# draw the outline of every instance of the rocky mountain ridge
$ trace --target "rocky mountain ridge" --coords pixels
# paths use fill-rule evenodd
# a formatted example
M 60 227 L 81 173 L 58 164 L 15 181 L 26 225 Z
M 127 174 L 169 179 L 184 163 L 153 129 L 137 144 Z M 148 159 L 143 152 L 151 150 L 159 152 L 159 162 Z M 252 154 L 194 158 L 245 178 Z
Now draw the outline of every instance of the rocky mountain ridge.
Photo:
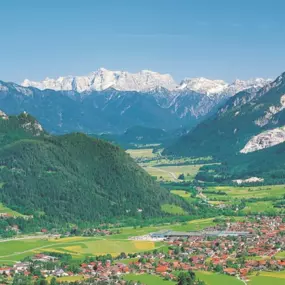
M 39 82 L 26 79 L 23 81 L 22 85 L 26 87 L 34 87 L 41 90 L 50 89 L 58 91 L 75 91 L 80 93 L 84 92 L 101 91 L 111 88 L 120 91 L 127 91 L 148 92 L 151 90 L 158 88 L 163 88 L 174 93 L 186 90 L 210 96 L 213 96 L 223 94 L 228 96 L 232 96 L 237 93 L 243 90 L 253 88 L 260 88 L 272 81 L 269 79 L 258 78 L 245 81 L 241 80 L 236 80 L 229 84 L 222 80 L 213 80 L 201 77 L 199 78 L 187 78 L 182 80 L 180 84 L 176 83 L 172 76 L 168 74 L 162 74 L 148 70 L 143 70 L 137 73 L 132 73 L 124 71 L 111 71 L 101 67 L 100 69 L 85 76 L 63 76 L 55 79 L 47 78 Z

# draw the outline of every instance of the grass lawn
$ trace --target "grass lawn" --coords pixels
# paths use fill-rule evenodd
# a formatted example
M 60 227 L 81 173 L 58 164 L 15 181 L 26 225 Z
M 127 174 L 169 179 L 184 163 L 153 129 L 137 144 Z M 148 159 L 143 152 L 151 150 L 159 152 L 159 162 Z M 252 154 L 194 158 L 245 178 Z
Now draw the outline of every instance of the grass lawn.
M 196 273 L 196 277 L 205 282 L 206 284 L 207 285 L 240 285 L 244 284 L 243 282 L 234 277 L 229 276 L 227 275 L 210 272 L 198 271 L 200 272 L 194 272 Z
M 0 213 L 6 213 L 16 217 L 23 216 L 23 215 L 15 211 L 14 211 L 11 209 L 7 207 L 5 207 L 1 202 L 0 204 Z M 1 186 L 0 188 L 1 190 Z
M 161 206 L 161 209 L 163 212 L 175 215 L 185 215 L 188 213 L 184 211 L 184 209 L 178 206 L 170 204 L 165 204 Z
M 254 273 L 250 278 L 250 280 L 249 284 L 252 285 L 269 285 L 267 284 L 274 285 L 281 285 L 285 284 L 285 271 L 280 271 L 282 272 L 259 272 L 259 274 L 257 277 Z
M 100 255 L 110 253 L 113 255 L 118 255 L 122 252 L 131 253 L 151 250 L 163 247 L 164 243 L 158 242 L 128 240 L 129 237 L 143 235 L 165 229 L 180 231 L 189 231 L 200 230 L 215 225 L 212 217 L 207 219 L 203 219 L 195 220 L 178 224 L 172 224 L 160 226 L 152 226 L 141 228 L 136 228 L 130 227 L 120 228 L 121 233 L 117 235 L 107 236 L 98 238 L 92 237 L 71 237 L 59 239 L 53 239 L 37 238 L 29 239 L 4 241 L 0 242 L 0 264 L 11 264 L 24 258 L 35 254 L 36 253 L 53 251 L 56 252 L 70 253 L 74 258 L 81 259 L 88 255 Z
M 260 213 L 258 212 L 265 213 L 273 213 L 279 210 L 279 209 L 274 207 L 272 203 L 272 201 L 259 201 L 261 202 L 247 203 L 246 202 L 246 207 L 241 211 L 247 214 L 254 213 Z
M 245 198 L 243 199 L 251 198 L 255 198 L 274 197 L 281 198 L 284 196 L 285 192 L 285 186 L 283 185 L 275 185 L 271 186 L 265 186 L 245 187 L 223 186 L 214 187 L 210 187 L 209 190 L 221 191 L 226 192 L 227 196 L 226 195 L 225 197 L 229 196 L 231 198 L 239 198 L 237 199 Z M 209 195 L 209 197 L 221 198 L 225 198 L 223 197 L 225 196 L 218 195 Z
M 171 193 L 175 195 L 177 195 L 183 198 L 189 198 L 191 195 L 192 194 L 186 191 L 180 190 L 171 190 Z
M 180 174 L 184 174 L 185 178 L 185 180 L 191 180 L 195 177 L 199 170 L 203 165 L 184 165 L 180 166 L 166 166 L 152 167 L 148 166 L 144 168 L 150 175 L 155 176 L 160 180 L 171 181 L 177 181 Z
M 130 253 L 152 250 L 162 245 L 160 243 L 156 243 L 149 241 L 118 240 L 90 238 L 79 237 L 77 238 L 67 238 L 55 240 L 56 239 L 30 239 L 15 241 L 6 241 L 0 243 L 0 263 L 4 263 L 11 264 L 33 254 L 41 252 L 55 252 L 70 253 L 74 258 L 81 259 L 88 255 L 101 255 L 109 253 L 115 256 L 120 254 L 121 252 Z
M 128 274 L 124 276 L 124 280 L 131 281 L 139 281 L 144 284 L 149 285 L 172 285 L 176 284 L 175 282 L 171 281 L 167 281 L 160 277 L 155 275 L 145 274 L 135 275 L 137 274 Z
M 274 256 L 278 259 L 285 259 L 285 251 L 281 251 L 279 252 Z
M 62 277 L 58 277 L 55 279 L 59 282 L 63 282 L 65 281 L 70 282 L 81 281 L 85 279 L 84 276 L 66 276 Z M 47 281 L 49 281 L 53 278 L 51 277 L 49 277 L 48 276 Z

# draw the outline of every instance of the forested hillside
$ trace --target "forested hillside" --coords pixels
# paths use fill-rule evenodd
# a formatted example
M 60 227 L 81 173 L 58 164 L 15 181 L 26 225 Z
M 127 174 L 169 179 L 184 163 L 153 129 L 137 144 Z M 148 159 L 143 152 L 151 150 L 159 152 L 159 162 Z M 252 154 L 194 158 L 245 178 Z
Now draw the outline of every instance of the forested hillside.
M 36 120 L 27 114 L 9 117 L 1 112 L 0 125 L 0 183 L 2 187 L 0 193 L 0 201 L 5 205 L 24 214 L 29 214 L 56 222 L 76 222 L 80 221 L 93 222 L 103 221 L 113 217 L 133 217 L 138 215 L 144 217 L 153 217 L 163 215 L 160 209 L 163 203 L 174 203 L 186 208 L 187 204 L 181 200 L 173 197 L 165 190 L 159 187 L 157 183 L 122 150 L 118 147 L 114 146 L 107 142 L 78 133 L 60 136 L 52 136 L 44 132 Z
M 169 148 L 165 150 L 165 154 L 170 154 L 186 156 L 201 156 L 210 155 L 222 159 L 239 153 L 253 136 L 257 135 L 267 130 L 273 129 L 284 126 L 285 120 L 285 72 L 273 82 L 269 84 L 257 92 L 249 92 L 245 91 L 238 94 L 228 100 L 224 106 L 220 108 L 218 112 L 198 125 L 185 136 L 180 139 Z
M 220 165 L 206 166 L 202 168 L 196 178 L 200 180 L 221 182 L 228 181 L 239 178 L 246 178 L 256 176 L 264 178 L 266 183 L 284 183 L 285 179 L 284 167 L 285 155 L 284 131 L 285 117 L 285 72 L 273 82 L 269 84 L 257 92 L 242 92 L 229 99 L 227 103 L 215 114 L 200 124 L 170 147 L 164 151 L 165 154 L 172 154 L 180 156 L 210 156 L 214 157 L 215 161 L 223 163 Z

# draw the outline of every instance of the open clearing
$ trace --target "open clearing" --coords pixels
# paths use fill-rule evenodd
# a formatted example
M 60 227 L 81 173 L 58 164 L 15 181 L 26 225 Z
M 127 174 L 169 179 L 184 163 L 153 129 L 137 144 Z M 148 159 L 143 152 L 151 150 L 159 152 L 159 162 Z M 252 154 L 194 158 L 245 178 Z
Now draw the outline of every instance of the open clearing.
M 226 186 L 210 187 L 206 189 L 203 194 L 209 199 L 209 203 L 215 205 L 224 204 L 231 205 L 238 204 L 243 199 L 249 201 L 245 201 L 245 208 L 242 209 L 241 212 L 247 214 L 256 213 L 254 214 L 261 213 L 274 214 L 283 212 L 284 210 L 282 208 L 274 207 L 274 203 L 278 201 L 283 200 L 285 193 L 285 185 L 273 185 L 271 186 L 254 186 L 248 187 Z M 248 200 L 253 198 L 258 200 Z M 214 192 L 221 192 L 220 194 Z
M 129 274 L 124 276 L 124 280 L 131 281 L 138 281 L 144 284 L 149 285 L 172 285 L 176 284 L 175 282 L 171 281 L 164 280 L 160 277 L 155 275 L 145 274 L 136 275 L 134 274 Z
M 0 252 L 0 263 L 11 264 L 33 254 L 43 252 L 58 252 L 71 254 L 74 258 L 81 259 L 88 255 L 100 255 L 109 253 L 113 255 L 118 255 L 122 252 L 131 253 L 151 250 L 162 247 L 165 244 L 159 242 L 128 240 L 129 237 L 143 235 L 165 229 L 180 231 L 191 231 L 200 230 L 215 225 L 213 218 L 203 219 L 195 220 L 178 224 L 173 224 L 158 226 L 152 226 L 141 228 L 136 228 L 130 227 L 120 228 L 121 233 L 116 235 L 101 237 L 71 237 L 59 239 L 49 238 L 29 238 L 18 240 L 1 241 Z
M 76 276 L 72 276 L 58 277 L 55 279 L 59 282 L 66 282 L 64 281 L 70 282 L 81 281 L 85 279 L 84 276 L 80 275 Z M 47 281 L 49 281 L 53 278 L 51 277 L 49 277 L 48 276 Z
M 285 284 L 285 271 L 280 271 L 282 272 L 259 272 L 259 274 L 257 277 L 256 274 L 255 274 L 250 277 L 250 281 L 249 284 L 252 285 L 269 285 L 267 284 L 278 285 Z
M 126 152 L 130 154 L 131 157 L 135 159 L 140 158 L 153 158 L 157 156 L 157 154 L 153 153 L 153 149 L 152 148 L 148 148 L 146 149 L 128 149 Z
M 157 176 L 158 180 L 171 181 L 177 181 L 180 174 L 184 174 L 185 178 L 185 180 L 191 180 L 195 177 L 199 170 L 203 165 L 184 165 L 180 166 L 147 166 L 143 168 L 152 176 Z
M 184 209 L 176 205 L 169 204 L 165 204 L 161 206 L 161 209 L 163 212 L 175 215 L 185 215 L 188 213 L 184 211 Z
M 11 209 L 7 207 L 5 207 L 1 202 L 0 204 L 0 213 L 6 213 L 10 215 L 16 217 L 23 216 L 25 216 L 21 214 L 15 211 L 14 211 Z
M 203 281 L 208 285 L 218 285 L 225 284 L 236 285 L 240 285 L 244 284 L 243 282 L 234 277 L 228 276 L 224 274 L 220 274 L 211 272 L 199 271 L 200 272 L 195 272 L 198 279 L 202 280 Z
M 207 195 L 207 197 L 218 198 L 235 198 L 240 199 L 257 198 L 272 197 L 281 198 L 284 196 L 285 192 L 285 186 L 283 185 L 275 185 L 273 186 L 265 186 L 245 187 L 223 186 L 209 188 L 209 190 L 220 191 L 225 192 L 227 195 L 224 196 L 212 194 Z
M 254 213 L 273 213 L 279 210 L 279 209 L 274 207 L 271 201 L 260 201 L 262 202 L 247 203 L 245 208 L 241 211 L 247 214 Z
M 175 195 L 177 195 L 183 198 L 189 198 L 191 195 L 192 194 L 186 191 L 180 190 L 171 190 L 171 193 Z
M 1 243 L 0 252 L 0 263 L 12 263 L 20 260 L 27 256 L 29 256 L 41 252 L 54 252 L 69 253 L 75 258 L 83 258 L 88 255 L 103 255 L 109 253 L 114 256 L 118 255 L 122 252 L 131 253 L 152 250 L 162 245 L 161 244 L 147 241 L 117 240 L 79 237 L 76 239 L 72 238 L 56 239 L 40 239 L 40 238 L 21 240 L 12 240 Z

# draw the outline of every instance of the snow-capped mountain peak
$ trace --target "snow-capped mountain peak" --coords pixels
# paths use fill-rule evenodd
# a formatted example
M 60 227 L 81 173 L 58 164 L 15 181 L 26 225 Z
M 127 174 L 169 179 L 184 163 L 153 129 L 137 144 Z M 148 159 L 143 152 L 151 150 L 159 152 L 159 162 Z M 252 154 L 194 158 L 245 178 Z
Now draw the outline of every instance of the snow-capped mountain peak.
M 221 80 L 212 80 L 202 77 L 198 78 L 187 78 L 183 80 L 178 88 L 178 89 L 182 90 L 186 89 L 197 92 L 198 93 L 209 95 L 219 94 L 223 92 L 228 85 L 225 81 Z
M 263 87 L 272 81 L 271 79 L 256 78 L 244 81 L 238 79 L 233 82 L 229 84 L 222 80 L 213 80 L 202 77 L 198 78 L 187 78 L 182 81 L 178 89 L 183 90 L 190 90 L 199 93 L 207 95 L 210 97 L 217 95 L 224 94 L 222 95 L 232 96 L 244 90 L 251 89 L 258 89 Z
M 131 73 L 124 71 L 111 71 L 104 68 L 101 68 L 96 71 L 91 73 L 86 76 L 73 76 L 61 77 L 54 79 L 47 78 L 39 82 L 31 81 L 27 79 L 22 83 L 23 86 L 28 87 L 32 86 L 42 90 L 46 89 L 61 90 L 73 90 L 78 92 L 91 91 L 95 90 L 100 91 L 112 88 L 123 91 L 146 91 L 158 87 L 163 87 L 170 90 L 174 89 L 177 85 L 173 78 L 168 74 L 162 74 L 147 70 L 143 70 L 137 73 Z
M 47 89 L 67 91 L 87 92 L 96 91 L 102 91 L 111 88 L 121 91 L 131 91 L 144 92 L 161 88 L 165 89 L 172 92 L 191 91 L 213 97 L 221 95 L 226 96 L 232 96 L 237 93 L 246 89 L 261 88 L 272 80 L 268 79 L 258 78 L 246 81 L 240 80 L 236 80 L 230 84 L 222 80 L 213 80 L 202 77 L 196 78 L 186 78 L 178 85 L 174 80 L 170 74 L 160 74 L 160 73 L 148 70 L 143 70 L 137 73 L 132 73 L 124 71 L 112 71 L 104 68 L 100 68 L 96 71 L 92 72 L 85 76 L 72 76 L 60 77 L 53 79 L 48 77 L 43 80 L 38 82 L 25 79 L 22 84 L 24 87 L 35 87 L 42 90 Z

